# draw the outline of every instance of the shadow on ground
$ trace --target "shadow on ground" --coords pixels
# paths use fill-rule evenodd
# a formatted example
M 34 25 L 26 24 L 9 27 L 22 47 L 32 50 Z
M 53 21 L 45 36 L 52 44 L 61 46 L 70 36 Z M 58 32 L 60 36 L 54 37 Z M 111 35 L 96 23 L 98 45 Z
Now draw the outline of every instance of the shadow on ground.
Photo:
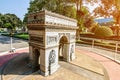
M 87 69 L 81 67 L 76 64 L 71 63 L 67 63 L 63 61 L 58 61 L 60 62 L 59 63 L 61 67 L 56 71 L 58 72 L 56 72 L 50 76 L 45 77 L 40 75 L 40 71 L 33 71 L 35 70 L 31 67 L 30 66 L 28 63 L 29 63 L 29 56 L 28 58 L 29 54 L 27 53 L 23 53 L 18 55 L 16 56 L 18 57 L 16 57 L 11 60 L 10 61 L 7 65 L 5 65 L 2 71 L 2 75 L 1 77 L 2 79 L 0 80 L 107 80 L 105 79 L 104 78 L 104 74 L 102 75 Z M 82 58 L 88 62 L 88 60 L 89 60 L 93 60 L 91 58 L 89 59 L 88 58 L 87 56 L 84 56 L 82 54 L 81 55 L 77 53 L 78 58 L 76 58 L 74 62 L 76 62 L 77 59 L 79 63 L 83 63 L 84 62 L 80 60 L 82 59 L 83 60 Z M 91 64 L 91 62 L 93 63 L 94 61 L 91 61 L 87 64 Z M 97 62 L 94 63 L 98 65 L 100 64 L 97 64 Z M 80 55 L 81 56 L 82 56 L 84 57 L 79 57 Z M 62 58 L 60 59 L 62 60 Z
M 11 55 L 12 57 L 14 55 L 14 58 L 12 59 L 7 63 L 3 66 L 2 65 L 1 75 L 1 79 L 4 80 L 9 80 L 9 78 L 12 80 L 15 79 L 16 80 L 20 80 L 16 78 L 20 78 L 21 76 L 19 75 L 25 75 L 23 76 L 31 74 L 33 71 L 33 69 L 28 66 L 29 60 L 28 53 L 24 53 L 20 54 L 19 53 L 15 55 L 14 54 L 12 55 L 11 54 L 3 56 L 1 57 L 10 56 Z M 10 78 L 12 75 L 13 78 Z
M 14 58 L 9 62 L 8 62 L 7 66 L 5 66 L 3 73 L 3 75 L 12 74 L 10 75 L 15 74 L 17 75 L 24 74 L 25 70 L 26 71 L 32 70 L 28 67 L 27 63 L 28 65 L 28 59 L 29 61 L 28 54 L 29 53 L 23 53 L 25 54 L 20 54 L 16 57 Z M 9 55 L 8 54 L 8 56 L 9 56 Z M 18 58 L 18 56 L 19 56 L 19 57 Z

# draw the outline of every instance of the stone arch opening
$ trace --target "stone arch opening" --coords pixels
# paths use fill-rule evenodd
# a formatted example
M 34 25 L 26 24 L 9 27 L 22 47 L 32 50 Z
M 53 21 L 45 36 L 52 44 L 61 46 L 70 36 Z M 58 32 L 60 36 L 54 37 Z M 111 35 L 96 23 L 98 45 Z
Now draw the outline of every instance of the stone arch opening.
M 40 54 L 39 49 L 34 49 L 34 61 L 33 66 L 34 64 L 33 70 L 36 71 L 40 69 Z
M 63 61 L 67 61 L 68 49 L 68 40 L 66 36 L 62 36 L 59 41 L 59 52 L 58 50 L 59 54 L 58 52 L 59 60 Z

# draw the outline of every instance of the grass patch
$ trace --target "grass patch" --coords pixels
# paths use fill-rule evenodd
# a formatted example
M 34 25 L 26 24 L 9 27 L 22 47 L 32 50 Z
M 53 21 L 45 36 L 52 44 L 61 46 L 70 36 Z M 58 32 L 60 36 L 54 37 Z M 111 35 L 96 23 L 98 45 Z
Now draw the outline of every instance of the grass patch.
M 26 33 L 21 33 L 17 34 L 14 34 L 13 37 L 21 39 L 28 40 L 29 39 L 29 35 Z M 11 36 L 8 34 L 1 34 L 4 36 Z
M 22 39 L 28 40 L 29 36 L 30 35 L 26 34 L 20 33 L 22 34 L 15 34 L 14 37 Z
M 8 33 L 5 31 L 0 31 L 0 33 Z

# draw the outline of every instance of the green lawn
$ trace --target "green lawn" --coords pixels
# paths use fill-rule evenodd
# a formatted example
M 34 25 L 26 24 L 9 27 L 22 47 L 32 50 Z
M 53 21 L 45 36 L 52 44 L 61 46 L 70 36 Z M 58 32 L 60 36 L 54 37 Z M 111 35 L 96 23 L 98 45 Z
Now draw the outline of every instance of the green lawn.
M 28 40 L 29 39 L 29 35 L 26 33 L 21 33 L 17 34 L 14 34 L 13 37 L 21 39 Z M 9 36 L 9 34 L 3 34 L 1 35 L 8 36 Z
M 29 36 L 29 35 L 25 33 L 26 34 L 20 33 L 22 34 L 15 34 L 14 37 L 22 39 L 28 40 Z

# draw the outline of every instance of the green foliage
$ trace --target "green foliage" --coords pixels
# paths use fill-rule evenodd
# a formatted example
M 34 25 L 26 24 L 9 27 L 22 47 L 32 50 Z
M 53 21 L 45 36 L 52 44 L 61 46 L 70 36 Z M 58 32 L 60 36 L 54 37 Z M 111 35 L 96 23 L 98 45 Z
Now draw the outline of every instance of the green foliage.
M 17 34 L 13 34 L 12 36 L 16 38 L 27 40 L 29 39 L 29 35 L 26 33 L 22 34 L 24 33 L 21 33 Z M 10 35 L 6 33 L 4 34 L 5 33 L 1 34 L 5 36 L 10 36 Z
M 74 3 L 69 4 L 68 2 L 70 1 L 64 0 L 34 0 L 30 2 L 30 7 L 28 9 L 28 13 L 39 11 L 43 9 L 44 9 L 54 12 L 59 13 L 59 14 L 67 16 L 67 17 L 76 18 L 76 10 L 74 5 L 72 4 Z
M 27 14 L 25 14 L 22 25 L 22 31 L 25 32 L 26 32 L 27 28 L 27 21 L 28 19 Z
M 22 21 L 14 14 L 8 14 L 10 13 L 6 14 L 2 15 L 4 14 L 0 14 L 0 28 L 7 28 L 9 32 L 10 35 L 12 36 L 14 32 L 17 27 L 21 27 L 22 25 Z
M 14 37 L 22 39 L 28 40 L 29 36 L 30 35 L 26 34 L 20 33 L 22 34 L 15 34 Z
M 108 27 L 104 26 L 101 26 L 96 28 L 94 33 L 96 37 L 103 38 L 113 36 L 113 34 L 112 30 Z
M 7 22 L 9 23 L 5 23 L 4 26 L 9 29 L 13 29 L 14 28 L 11 23 Z
M 79 30 L 82 31 L 86 30 L 86 27 L 88 29 L 93 26 L 94 20 L 93 16 L 91 16 L 88 8 L 84 6 L 83 7 L 82 5 L 81 10 L 80 9 L 77 13 L 77 18 L 78 22 Z
M 61 14 L 68 17 L 72 18 L 76 18 L 76 9 L 72 6 L 65 6 Z
M 20 27 L 22 25 L 22 21 L 14 14 L 6 14 L 2 15 L 1 13 L 0 18 L 0 24 L 1 22 L 0 27 L 4 28 L 15 29 L 16 27 Z

